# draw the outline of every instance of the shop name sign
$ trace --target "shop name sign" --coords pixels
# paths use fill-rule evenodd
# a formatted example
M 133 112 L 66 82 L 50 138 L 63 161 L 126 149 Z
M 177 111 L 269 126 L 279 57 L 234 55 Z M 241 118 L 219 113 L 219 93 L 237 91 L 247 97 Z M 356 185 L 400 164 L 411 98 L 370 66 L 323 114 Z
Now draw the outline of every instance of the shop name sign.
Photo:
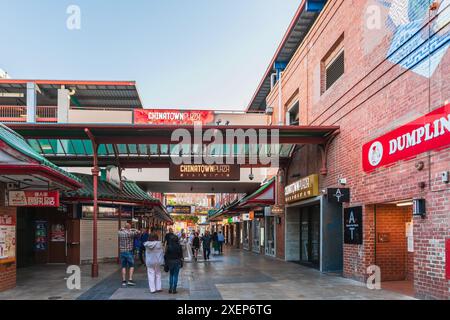
M 226 164 L 214 164 L 210 165 L 204 164 L 186 164 L 176 165 L 171 163 L 169 170 L 169 179 L 172 180 L 229 180 L 236 181 L 240 180 L 240 166 L 233 164 L 234 165 Z
M 20 207 L 59 207 L 59 191 L 7 191 L 7 202 L 9 206 Z
M 296 182 L 285 187 L 285 199 L 287 203 L 290 203 L 320 195 L 319 194 L 319 190 L 318 175 L 314 174 L 296 181 Z
M 136 109 L 134 112 L 134 123 L 139 124 L 143 124 L 186 125 L 202 124 L 203 125 L 214 122 L 214 113 L 211 111 L 179 110 L 146 109 Z
M 390 165 L 398 161 L 411 158 L 428 151 L 439 149 L 450 146 L 450 104 L 437 109 L 430 113 L 384 135 L 368 143 L 363 146 L 363 168 L 365 172 L 369 172 L 379 167 Z

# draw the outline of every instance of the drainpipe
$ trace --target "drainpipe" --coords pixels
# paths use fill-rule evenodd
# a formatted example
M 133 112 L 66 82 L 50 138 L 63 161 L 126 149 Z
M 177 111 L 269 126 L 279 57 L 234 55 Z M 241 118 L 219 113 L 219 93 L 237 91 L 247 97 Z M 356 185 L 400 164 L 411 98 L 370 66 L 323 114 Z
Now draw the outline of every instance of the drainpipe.
M 280 126 L 283 125 L 282 109 L 282 76 L 284 72 L 282 71 L 279 72 L 278 87 L 278 92 L 279 108 L 278 112 L 279 120 L 279 124 Z

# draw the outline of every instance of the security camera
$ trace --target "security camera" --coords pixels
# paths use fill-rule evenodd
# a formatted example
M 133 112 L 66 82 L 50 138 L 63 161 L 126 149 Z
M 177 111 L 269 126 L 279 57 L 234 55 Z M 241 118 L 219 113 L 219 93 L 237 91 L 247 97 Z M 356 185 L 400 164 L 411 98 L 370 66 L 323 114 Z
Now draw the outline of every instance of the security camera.
M 254 174 L 252 173 L 250 173 L 249 176 L 248 176 L 250 180 L 253 180 L 254 178 Z

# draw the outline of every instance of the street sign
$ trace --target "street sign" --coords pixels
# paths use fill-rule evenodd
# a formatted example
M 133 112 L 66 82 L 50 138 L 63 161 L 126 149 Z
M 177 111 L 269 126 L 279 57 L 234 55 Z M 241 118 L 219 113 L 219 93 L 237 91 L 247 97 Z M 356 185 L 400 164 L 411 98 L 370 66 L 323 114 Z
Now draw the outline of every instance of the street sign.
M 210 124 L 214 122 L 214 112 L 210 111 L 200 110 L 176 110 L 170 109 L 166 110 L 160 109 L 134 109 L 134 124 L 144 124 L 167 125 L 190 125 L 199 124 L 203 125 Z
M 352 207 L 344 209 L 344 244 L 363 244 L 363 231 L 362 210 L 362 206 Z
M 350 189 L 348 188 L 329 188 L 327 189 L 328 201 L 330 202 L 337 203 L 350 202 Z
M 240 166 L 235 164 L 230 165 L 230 164 L 213 165 L 201 164 L 186 164 L 176 165 L 171 163 L 169 170 L 169 180 L 186 180 L 209 181 L 218 181 L 222 180 L 231 181 L 240 181 Z

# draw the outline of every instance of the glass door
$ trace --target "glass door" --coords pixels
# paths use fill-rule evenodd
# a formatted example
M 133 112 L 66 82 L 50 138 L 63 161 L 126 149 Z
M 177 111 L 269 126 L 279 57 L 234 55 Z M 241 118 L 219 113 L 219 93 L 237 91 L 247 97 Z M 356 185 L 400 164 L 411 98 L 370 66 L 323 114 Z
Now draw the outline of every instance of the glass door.
M 320 265 L 320 205 L 313 205 L 315 206 L 305 207 L 300 209 L 300 263 L 306 264 L 318 268 Z
M 275 256 L 275 217 L 271 216 L 267 216 L 269 217 L 266 217 L 266 236 L 265 253 L 266 255 Z

